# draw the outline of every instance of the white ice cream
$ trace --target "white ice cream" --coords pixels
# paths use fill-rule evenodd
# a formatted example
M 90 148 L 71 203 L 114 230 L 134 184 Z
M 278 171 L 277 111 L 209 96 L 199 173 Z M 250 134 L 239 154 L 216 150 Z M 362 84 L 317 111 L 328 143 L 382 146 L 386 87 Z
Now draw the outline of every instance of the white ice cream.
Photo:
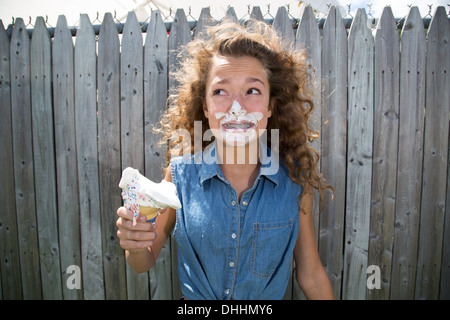
M 125 208 L 126 207 L 134 212 L 133 224 L 135 224 L 137 216 L 139 215 L 139 207 L 141 206 L 145 207 L 162 208 L 171 207 L 177 209 L 181 209 L 181 204 L 177 196 L 176 188 L 174 184 L 163 179 L 160 183 L 155 183 L 144 176 L 140 174 L 138 170 L 129 167 L 123 170 L 119 186 L 122 190 L 122 197 L 124 201 Z
M 237 145 L 243 145 L 254 139 L 256 137 L 257 133 L 258 122 L 263 118 L 263 114 L 259 112 L 246 113 L 248 112 L 242 108 L 236 99 L 233 103 L 229 113 L 223 113 L 219 112 L 215 114 L 216 119 L 220 119 L 220 131 L 224 140 L 231 143 L 237 143 Z

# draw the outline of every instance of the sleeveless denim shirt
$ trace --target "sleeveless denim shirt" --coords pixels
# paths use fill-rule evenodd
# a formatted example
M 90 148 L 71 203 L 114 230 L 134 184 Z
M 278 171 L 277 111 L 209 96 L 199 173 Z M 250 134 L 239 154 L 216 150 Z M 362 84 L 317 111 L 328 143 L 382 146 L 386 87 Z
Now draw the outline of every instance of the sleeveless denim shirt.
M 282 299 L 289 280 L 294 247 L 298 236 L 300 208 L 298 204 L 298 197 L 303 189 L 301 185 L 295 183 L 289 178 L 287 167 L 281 163 L 275 172 L 264 170 L 269 164 L 261 164 L 259 173 L 252 187 L 243 194 L 239 202 L 235 190 L 225 177 L 215 155 L 215 142 L 210 151 L 213 161 L 204 161 L 204 151 L 194 155 L 178 157 L 171 160 L 172 179 L 183 207 L 177 210 L 175 228 L 173 233 L 178 245 L 178 274 L 183 295 L 188 299 L 226 300 L 231 299 Z M 266 154 L 270 154 L 270 148 L 266 148 Z

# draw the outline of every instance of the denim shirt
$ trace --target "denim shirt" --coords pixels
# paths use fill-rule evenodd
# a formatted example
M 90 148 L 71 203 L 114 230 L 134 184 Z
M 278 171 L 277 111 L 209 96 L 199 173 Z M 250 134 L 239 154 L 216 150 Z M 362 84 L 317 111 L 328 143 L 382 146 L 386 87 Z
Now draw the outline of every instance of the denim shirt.
M 239 202 L 235 190 L 225 177 L 217 161 L 198 161 L 204 152 L 198 154 L 174 158 L 171 162 L 172 179 L 183 207 L 177 211 L 174 235 L 178 245 L 178 274 L 183 295 L 188 299 L 281 299 L 284 295 L 290 276 L 293 251 L 298 235 L 300 209 L 298 203 L 298 197 L 304 188 L 293 182 L 288 175 L 287 167 L 280 163 L 275 172 L 263 170 L 269 164 L 262 164 L 253 186 L 243 194 Z M 215 145 L 210 155 L 215 159 Z

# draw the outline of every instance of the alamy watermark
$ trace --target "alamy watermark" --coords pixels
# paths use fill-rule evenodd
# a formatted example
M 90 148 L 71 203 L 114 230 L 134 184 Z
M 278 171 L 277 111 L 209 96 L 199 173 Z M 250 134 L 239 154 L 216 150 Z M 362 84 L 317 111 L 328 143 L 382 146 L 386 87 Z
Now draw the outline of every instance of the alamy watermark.
M 77 265 L 71 265 L 67 267 L 66 272 L 69 275 L 66 281 L 66 287 L 71 290 L 74 289 L 81 289 L 81 279 L 82 281 L 81 268 Z
M 368 274 L 370 274 L 367 279 L 366 285 L 368 290 L 377 289 L 381 289 L 381 271 L 379 266 L 375 265 L 371 265 L 367 267 L 366 272 Z

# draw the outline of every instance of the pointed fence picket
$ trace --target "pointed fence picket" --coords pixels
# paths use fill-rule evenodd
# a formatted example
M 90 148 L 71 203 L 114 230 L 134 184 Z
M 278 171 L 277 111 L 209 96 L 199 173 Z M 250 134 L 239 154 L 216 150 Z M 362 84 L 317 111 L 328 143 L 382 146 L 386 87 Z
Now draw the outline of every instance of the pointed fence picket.
M 422 184 L 420 228 L 419 237 L 419 250 L 418 254 L 416 282 L 423 285 L 416 286 L 415 299 L 438 299 L 439 295 L 440 281 L 442 265 L 446 196 L 447 178 L 445 174 L 448 162 L 448 139 L 445 134 L 449 131 L 449 122 L 450 90 L 448 71 L 450 67 L 450 46 L 449 42 L 450 36 L 450 26 L 444 7 L 439 7 L 436 11 L 427 33 L 425 87 L 425 105 L 426 113 L 424 133 L 423 162 L 423 177 Z
M 100 200 L 101 232 L 103 259 L 105 298 L 109 300 L 127 298 L 125 264 L 125 258 L 118 241 L 115 222 L 117 218 L 115 212 L 122 202 L 118 182 L 121 176 L 121 157 L 120 104 L 120 45 L 118 32 L 111 14 L 107 13 L 104 17 L 98 40 L 98 65 L 97 69 L 98 97 L 98 152 L 99 172 Z
M 2 286 L 4 289 L 1 294 L 4 299 L 13 299 L 23 296 L 22 283 L 20 272 L 20 259 L 19 255 L 18 230 L 16 211 L 15 188 L 5 188 L 0 194 L 0 199 L 4 205 L 4 209 L 1 215 L 0 239 L 1 247 L 1 258 L 0 260 L 2 276 Z M 0 20 L 0 57 L 1 61 L 0 66 L 0 109 L 3 115 L 0 119 L 0 147 L 2 151 L 0 154 L 1 167 L 0 174 L 0 184 L 7 186 L 14 186 L 14 162 L 12 139 L 12 131 L 10 73 L 10 47 L 8 38 L 3 25 Z
M 372 299 L 389 299 L 389 294 L 391 269 L 395 211 L 397 154 L 398 144 L 399 102 L 399 39 L 391 8 L 385 7 L 377 27 L 375 36 L 374 53 L 374 107 L 373 148 L 371 218 L 370 227 L 369 249 L 368 265 L 379 265 L 385 280 L 380 283 L 380 290 L 367 290 L 366 295 Z
M 364 9 L 358 9 L 350 30 L 348 38 L 348 99 L 347 166 L 346 203 L 344 255 L 344 278 L 343 297 L 347 299 L 356 299 L 365 295 L 368 245 L 369 235 L 371 195 L 372 160 L 373 122 L 373 38 L 371 32 L 367 26 L 367 19 Z
M 325 194 L 320 216 L 319 249 L 320 258 L 328 274 L 336 298 L 340 297 L 342 288 L 344 226 L 345 212 L 347 124 L 347 36 L 342 18 L 335 7 L 331 7 L 323 29 L 322 39 L 321 66 L 321 76 L 320 80 L 322 84 L 321 97 L 321 135 L 322 139 L 321 160 L 321 170 L 323 175 L 334 188 L 334 200 L 329 193 Z
M 168 86 L 169 95 L 173 92 L 177 86 L 177 82 L 174 76 L 175 72 L 180 66 L 182 52 L 181 51 L 184 45 L 191 41 L 192 37 L 187 19 L 183 9 L 177 9 L 168 40 L 168 47 L 169 51 L 168 58 L 169 67 L 168 68 L 169 72 L 168 77 L 169 81 Z M 178 257 L 177 256 L 177 244 L 174 238 L 170 237 L 167 244 L 170 245 L 170 251 L 167 256 L 170 257 L 170 262 L 167 267 L 171 268 L 170 280 L 171 286 L 170 299 L 177 299 L 182 296 L 179 281 L 177 274 Z
M 28 299 L 34 297 L 41 298 L 42 294 L 40 289 L 41 285 L 36 210 L 35 201 L 32 136 L 30 65 L 30 40 L 22 19 L 17 19 L 17 25 L 12 34 L 10 48 L 10 63 L 11 73 L 10 77 L 11 99 L 12 133 L 14 164 L 14 180 L 17 218 L 20 266 L 24 299 Z
M 418 9 L 414 6 L 410 11 L 403 28 L 401 37 L 400 70 L 399 138 L 397 170 L 396 201 L 394 231 L 394 242 L 391 281 L 391 298 L 396 299 L 402 298 L 407 299 L 414 299 L 414 293 L 418 246 L 422 176 L 423 138 L 425 107 L 424 101 L 425 93 L 425 49 L 426 41 Z
M 31 52 L 30 56 L 31 70 L 32 125 L 33 131 L 33 151 L 35 184 L 40 187 L 35 189 L 36 195 L 36 210 L 38 223 L 40 264 L 41 269 L 43 299 L 62 299 L 62 279 L 60 261 L 60 247 L 58 237 L 56 179 L 56 172 L 54 134 L 52 87 L 51 74 L 52 70 L 51 63 L 51 40 L 42 17 L 37 20 L 31 43 Z
M 128 267 L 116 233 L 116 210 L 121 204 L 119 182 L 122 169 L 133 165 L 154 181 L 162 179 L 167 149 L 153 132 L 177 84 L 174 73 L 179 67 L 183 46 L 217 22 L 211 16 L 209 8 L 203 8 L 197 23 L 189 22 L 183 9 L 178 9 L 171 23 L 164 22 L 158 11 L 153 11 L 148 23 L 140 24 L 131 12 L 124 25 L 117 24 L 110 13 L 105 14 L 102 25 L 93 27 L 87 15 L 81 15 L 79 29 L 69 29 L 65 17 L 60 15 L 56 28 L 47 29 L 43 18 L 38 18 L 33 30 L 27 30 L 22 19 L 17 18 L 10 34 L 0 21 L 0 149 L 0 182 L 4 187 L 0 195 L 3 207 L 0 217 L 0 299 L 177 299 L 182 295 L 177 274 L 177 245 L 173 237 L 167 240 L 155 265 L 149 272 L 137 275 Z M 335 190 L 334 199 L 327 192 L 321 204 L 316 193 L 313 212 L 319 255 L 332 284 L 336 299 L 448 299 L 450 295 L 450 234 L 448 153 L 450 92 L 449 55 L 450 22 L 443 7 L 438 7 L 426 31 L 417 8 L 412 7 L 399 35 L 391 8 L 385 8 L 373 35 L 364 10 L 360 10 L 349 24 L 332 5 L 325 20 L 317 20 L 311 7 L 306 7 L 295 22 L 286 7 L 280 7 L 271 22 L 289 48 L 306 51 L 316 95 L 310 125 L 321 137 L 311 143 L 321 154 L 320 171 Z M 295 279 L 294 264 L 285 299 L 305 299 Z M 259 7 L 254 7 L 245 18 L 265 19 Z M 238 22 L 234 9 L 230 6 L 225 17 Z M 374 267 L 378 267 L 380 288 L 373 288 L 377 281 Z
M 68 29 L 65 16 L 60 16 L 56 28 L 52 46 L 52 67 L 55 134 L 55 144 L 57 187 L 58 219 L 59 240 L 61 249 L 61 266 L 64 277 L 69 267 L 74 265 L 81 266 L 80 219 L 79 185 L 77 169 L 77 151 L 75 127 L 74 88 L 74 50 L 72 37 Z M 74 290 L 63 284 L 63 299 L 83 299 L 83 290 Z
M 96 44 L 94 31 L 87 15 L 81 15 L 80 28 L 77 32 L 74 54 L 75 116 L 75 122 L 79 189 L 80 209 L 81 247 L 83 273 L 84 299 L 104 299 L 103 270 L 101 243 L 101 228 L 99 212 L 100 212 L 100 196 L 99 181 L 97 134 L 97 106 L 96 99 L 97 91 Z

